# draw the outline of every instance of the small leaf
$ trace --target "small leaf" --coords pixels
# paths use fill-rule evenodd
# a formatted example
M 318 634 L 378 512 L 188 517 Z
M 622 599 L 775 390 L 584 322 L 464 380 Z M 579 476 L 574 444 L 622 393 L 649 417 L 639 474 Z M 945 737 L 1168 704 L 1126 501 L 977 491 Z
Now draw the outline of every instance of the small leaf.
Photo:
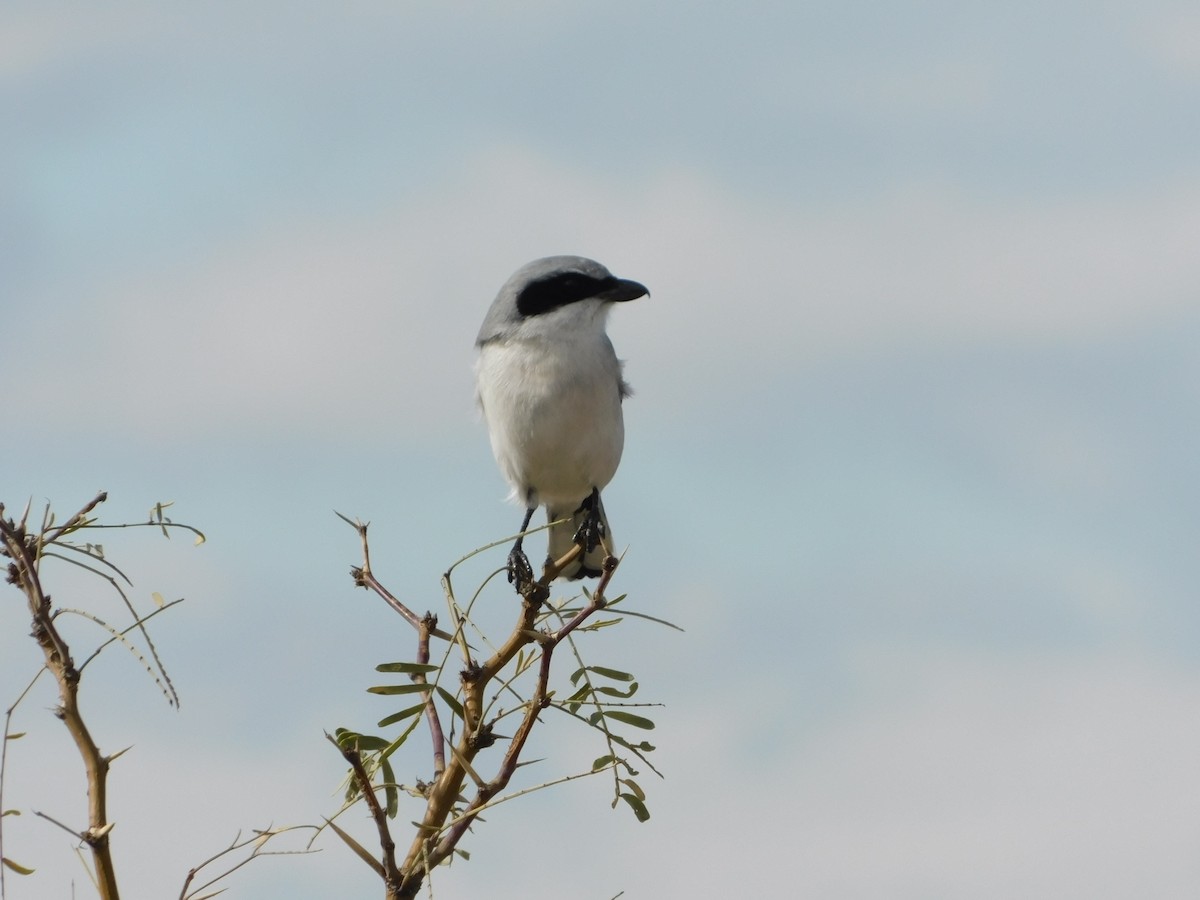
M 397 695 L 427 692 L 432 690 L 432 686 L 427 684 L 401 684 L 399 685 L 386 685 L 374 686 L 367 688 L 368 692 L 383 695 Z
M 652 730 L 656 727 L 653 721 L 641 716 L 621 710 L 606 710 L 602 713 L 607 718 L 621 722 L 628 725 L 646 730 Z
M 347 845 L 353 851 L 377 873 L 382 878 L 386 877 L 383 866 L 364 848 L 347 833 L 330 820 L 326 820 L 329 826 Z
M 437 689 L 438 694 L 451 710 L 456 717 L 460 719 L 464 719 L 464 712 L 461 704 L 454 695 L 444 688 L 439 685 Z
M 588 697 L 592 690 L 589 685 L 585 684 L 568 698 L 562 702 L 572 714 L 576 714 L 584 699 Z
M 635 796 L 644 801 L 645 799 L 645 794 L 638 784 L 631 779 L 627 778 L 624 778 L 619 781 L 626 785 Z
M 157 592 L 152 592 L 151 595 L 152 599 L 157 607 L 161 608 L 165 605 L 165 601 L 161 593 Z
M 22 814 L 20 810 L 16 809 L 8 809 L 0 813 L 0 817 L 4 817 L 12 815 L 14 816 L 18 816 Z
M 615 680 L 629 682 L 635 680 L 632 674 L 609 668 L 598 666 L 588 666 L 588 670 L 599 675 Z
M 596 631 L 600 629 L 614 625 L 620 624 L 623 620 L 619 617 L 614 619 L 593 620 L 586 624 L 579 627 L 578 631 Z
M 639 688 L 639 684 L 635 681 L 630 685 L 629 690 L 624 692 L 617 688 L 609 686 L 603 686 L 597 687 L 596 692 L 609 696 L 625 699 L 632 698 Z
M 425 703 L 423 702 L 381 719 L 378 723 L 378 727 L 386 727 L 410 717 L 415 714 L 419 714 L 425 707 Z
M 19 875 L 33 875 L 36 870 L 32 868 L 25 867 L 4 856 L 0 861 L 5 867 Z
M 619 795 L 630 806 L 639 822 L 646 822 L 650 818 L 650 814 L 644 802 L 639 798 L 629 793 L 623 793 Z
M 587 697 L 591 693 L 592 689 L 590 685 L 585 684 L 580 687 L 569 697 L 561 702 L 568 704 L 581 701 Z
M 653 752 L 656 748 L 652 745 L 645 741 L 638 744 L 634 744 L 616 733 L 610 735 L 611 739 L 615 742 L 627 748 L 640 751 L 644 753 Z
M 610 754 L 598 758 L 592 763 L 591 771 L 595 772 L 605 768 L 612 764 L 615 760 L 615 757 Z
M 392 663 L 386 663 L 376 666 L 376 671 L 381 672 L 388 672 L 412 674 L 424 674 L 438 671 L 438 666 L 431 664 L 424 664 L 412 662 L 394 662 Z
M 388 746 L 390 742 L 379 736 L 361 735 L 357 735 L 358 750 L 363 751 L 370 752 L 382 750 Z
M 386 813 L 388 818 L 395 819 L 398 809 L 398 792 L 393 769 L 388 759 L 384 758 L 381 762 L 381 767 L 385 783 L 384 787 L 386 800 Z
M 19 732 L 17 733 L 11 733 L 5 736 L 5 740 L 15 740 L 19 739 L 23 737 L 28 733 L 24 732 Z

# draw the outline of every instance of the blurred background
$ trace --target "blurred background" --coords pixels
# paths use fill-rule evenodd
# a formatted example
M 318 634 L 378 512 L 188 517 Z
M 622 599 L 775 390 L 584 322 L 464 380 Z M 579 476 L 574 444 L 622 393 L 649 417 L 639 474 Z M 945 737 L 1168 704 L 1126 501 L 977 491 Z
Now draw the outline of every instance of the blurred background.
M 683 634 L 636 622 L 587 643 L 590 661 L 635 672 L 659 728 L 649 735 L 664 781 L 643 770 L 650 822 L 608 808 L 612 784 L 592 778 L 495 809 L 464 845 L 473 858 L 435 879 L 437 897 L 822 898 L 1194 897 L 1200 889 L 1200 419 L 1200 12 L 1176 0 L 1106 2 L 378 3 L 51 4 L 9 0 L 0 11 L 0 354 L 4 385 L 0 501 L 68 514 L 106 488 L 106 521 L 144 520 L 156 501 L 209 535 L 205 546 L 140 530 L 104 533 L 105 552 L 134 578 L 133 600 L 188 598 L 152 629 L 183 703 L 172 711 L 129 655 L 111 651 L 89 670 L 84 707 L 105 751 L 133 745 L 111 777 L 114 848 L 128 897 L 176 897 L 186 870 L 249 828 L 314 821 L 336 809 L 343 764 L 321 730 L 371 728 L 396 704 L 364 693 L 379 662 L 413 658 L 413 633 L 377 599 L 350 584 L 359 541 L 333 511 L 371 521 L 376 574 L 412 607 L 445 613 L 438 578 L 459 556 L 518 527 L 473 404 L 473 337 L 508 274 L 535 256 L 580 252 L 650 286 L 653 297 L 615 309 L 609 330 L 637 394 L 626 405 L 626 457 L 604 500 L 626 558 L 614 583 L 633 607 L 680 624 Z M 18 709 L 7 766 L 5 854 L 40 871 L 7 884 L 13 898 L 91 896 L 68 836 L 29 809 L 83 827 L 83 776 L 45 684 Z M 331 836 L 316 856 L 258 861 L 229 882 L 230 898 L 377 896 L 377 878 Z M 0 703 L 9 706 L 40 662 L 20 595 L 6 587 L 0 607 Z M 554 719 L 535 739 L 521 785 L 590 765 L 603 751 L 589 734 Z M 106 586 L 57 567 L 46 575 L 57 601 L 119 622 L 121 604 Z M 396 771 L 409 784 L 429 769 L 424 735 Z M 463 568 L 462 592 L 504 561 L 500 549 Z M 499 586 L 482 599 L 504 620 L 514 599 Z M 100 632 L 73 624 L 80 648 Z

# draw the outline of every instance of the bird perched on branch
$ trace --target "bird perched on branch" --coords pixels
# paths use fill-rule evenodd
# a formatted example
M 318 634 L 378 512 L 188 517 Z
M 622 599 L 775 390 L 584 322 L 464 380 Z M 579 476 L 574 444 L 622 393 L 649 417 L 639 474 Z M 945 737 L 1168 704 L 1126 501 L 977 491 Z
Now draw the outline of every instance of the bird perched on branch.
M 508 557 L 509 579 L 519 589 L 532 580 L 532 570 L 521 544 L 535 509 L 545 505 L 549 522 L 566 519 L 548 530 L 549 559 L 558 560 L 577 542 L 585 551 L 559 575 L 569 578 L 596 577 L 613 545 L 600 494 L 615 474 L 622 454 L 624 435 L 622 400 L 631 393 L 605 328 L 610 305 L 646 296 L 650 292 L 640 283 L 615 277 L 601 263 L 579 256 L 553 256 L 529 262 L 507 280 L 489 309 L 478 335 L 477 394 L 488 428 L 493 453 L 515 499 L 526 508 L 521 531 Z

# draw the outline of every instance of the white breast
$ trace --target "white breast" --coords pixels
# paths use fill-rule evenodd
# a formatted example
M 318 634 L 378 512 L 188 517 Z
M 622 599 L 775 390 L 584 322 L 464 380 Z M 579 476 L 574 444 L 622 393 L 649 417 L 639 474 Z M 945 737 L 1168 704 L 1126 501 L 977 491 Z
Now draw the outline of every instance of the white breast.
M 477 368 L 478 391 L 498 466 L 514 490 L 514 499 L 525 505 L 533 491 L 532 504 L 566 505 L 580 502 L 594 487 L 603 489 L 616 472 L 623 446 L 620 367 L 600 317 L 593 327 L 562 329 L 554 321 L 513 338 L 489 342 L 481 350 Z

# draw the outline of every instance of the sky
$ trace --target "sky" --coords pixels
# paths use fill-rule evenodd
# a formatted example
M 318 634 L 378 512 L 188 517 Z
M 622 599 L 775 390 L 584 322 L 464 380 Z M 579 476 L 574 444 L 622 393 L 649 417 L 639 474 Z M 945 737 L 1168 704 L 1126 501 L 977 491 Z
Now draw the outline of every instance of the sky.
M 610 785 L 590 778 L 496 808 L 464 844 L 472 860 L 436 874 L 434 897 L 821 898 L 1194 897 L 1200 885 L 1200 476 L 1200 118 L 1200 14 L 1187 2 L 1016 2 L 472 3 L 48 4 L 8 0 L 0 15 L 0 349 L 5 387 L 0 502 L 68 514 L 107 489 L 106 522 L 143 521 L 156 502 L 209 537 L 203 546 L 143 529 L 104 533 L 105 553 L 131 576 L 133 602 L 187 598 L 152 623 L 155 642 L 183 702 L 172 710 L 132 656 L 109 651 L 87 671 L 83 707 L 104 750 L 133 747 L 113 765 L 113 848 L 127 896 L 176 896 L 187 869 L 254 827 L 315 822 L 336 810 L 344 766 L 321 733 L 342 726 L 368 731 L 393 708 L 367 692 L 377 663 L 413 658 L 414 635 L 382 602 L 350 584 L 358 538 L 334 511 L 370 522 L 376 574 L 415 609 L 446 613 L 438 578 L 457 559 L 518 527 L 473 402 L 473 340 L 486 308 L 510 273 L 537 256 L 579 252 L 649 286 L 652 296 L 614 309 L 609 330 L 636 394 L 626 403 L 626 454 L 604 501 L 625 558 L 613 584 L 634 608 L 680 625 L 682 633 L 637 620 L 587 639 L 588 661 L 633 672 L 653 708 L 656 776 L 643 771 L 650 821 L 609 809 Z M 82 775 L 43 684 L 15 712 L 5 785 L 5 854 L 39 871 L 6 884 L 12 898 L 90 897 L 70 837 L 31 812 L 82 822 Z M 229 898 L 374 896 L 377 878 L 331 836 L 312 855 L 258 860 L 228 881 Z M 21 599 L 10 587 L 0 608 L 0 699 L 9 706 L 39 666 Z M 591 735 L 550 720 L 532 752 L 545 760 L 519 786 L 586 767 L 601 753 Z M 62 564 L 44 573 L 57 602 L 120 622 L 119 599 Z M 466 592 L 504 561 L 501 547 L 457 570 Z M 515 600 L 495 582 L 479 601 L 499 623 Z M 428 775 L 422 739 L 397 767 L 403 781 Z M 100 633 L 74 617 L 70 630 L 80 648 Z

